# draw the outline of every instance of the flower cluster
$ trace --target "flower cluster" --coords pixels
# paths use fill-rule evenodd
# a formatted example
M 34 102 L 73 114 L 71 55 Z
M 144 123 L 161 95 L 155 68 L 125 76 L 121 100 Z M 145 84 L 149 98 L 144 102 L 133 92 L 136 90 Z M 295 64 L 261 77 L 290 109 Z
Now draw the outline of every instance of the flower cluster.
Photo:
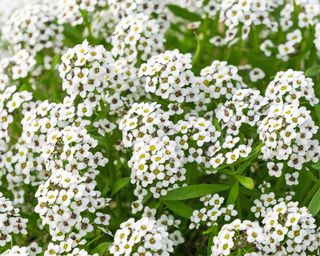
M 114 32 L 113 32 L 111 41 L 112 45 L 112 53 L 114 57 L 125 58 L 126 62 L 130 65 L 135 65 L 140 58 L 143 62 L 149 59 L 149 58 L 163 49 L 165 28 L 163 24 L 157 22 L 157 20 L 151 18 L 144 14 L 141 13 L 122 18 L 115 28 Z
M 230 65 L 226 62 L 220 61 L 213 61 L 210 66 L 203 68 L 200 73 L 199 89 L 203 95 L 203 100 L 205 104 L 208 104 L 215 100 L 222 98 L 220 97 L 224 97 L 229 100 L 234 94 L 236 90 L 242 88 L 246 87 L 238 73 L 237 67 Z
M 223 123 L 222 128 L 227 127 L 227 133 L 236 136 L 239 134 L 241 126 L 245 124 L 253 127 L 260 124 L 261 118 L 264 116 L 268 101 L 262 96 L 258 90 L 248 89 L 239 89 L 234 93 L 232 98 L 223 104 L 221 104 L 217 107 L 216 112 L 217 119 Z
M 128 164 L 132 171 L 131 174 L 131 182 L 135 184 L 136 186 L 134 193 L 138 198 L 139 202 L 134 202 L 132 206 L 142 209 L 142 200 L 149 190 L 150 190 L 155 198 L 166 195 L 168 190 L 169 190 L 179 187 L 179 184 L 185 180 L 185 175 L 186 171 L 183 167 L 184 156 L 183 151 L 180 150 L 176 142 L 171 140 L 167 137 L 157 138 L 151 139 L 149 143 L 141 140 L 136 143 L 133 148 L 133 154 Z
M 226 207 L 222 207 L 223 201 L 224 203 L 224 198 L 219 196 L 218 194 L 213 194 L 215 195 L 207 195 L 203 197 L 200 198 L 200 201 L 203 202 L 204 207 L 199 210 L 195 210 L 192 215 L 190 219 L 191 223 L 189 227 L 189 228 L 193 229 L 194 228 L 199 228 L 200 224 L 205 223 L 208 227 L 216 225 L 216 223 L 218 220 L 220 216 L 224 216 L 224 221 L 228 221 L 233 217 L 237 215 L 237 211 L 234 209 L 234 205 L 230 204 Z
M 92 1 L 84 0 L 59 0 L 52 4 L 55 11 L 57 19 L 59 24 L 63 24 L 67 23 L 73 25 L 71 26 L 75 26 L 81 24 L 85 22 L 83 12 L 87 13 L 85 14 L 90 14 L 95 12 L 101 8 L 106 6 L 107 2 L 106 0 L 96 0 Z
M 35 209 L 42 219 L 43 224 L 48 224 L 50 229 L 50 233 L 54 241 L 61 241 L 66 239 L 66 235 L 71 233 L 70 237 L 75 237 L 75 241 L 81 242 L 81 239 L 94 229 L 88 217 L 81 216 L 83 212 L 88 211 L 92 213 L 108 205 L 108 200 L 100 197 L 101 192 L 95 190 L 96 184 L 94 180 L 97 174 L 96 167 L 105 165 L 106 161 L 99 152 L 92 154 L 89 150 L 95 147 L 97 142 L 87 135 L 86 130 L 82 130 L 76 127 L 67 127 L 59 132 L 54 132 L 49 135 L 50 140 L 47 145 L 47 148 L 43 151 L 42 156 L 45 160 L 47 169 L 51 169 L 52 173 L 47 181 L 39 186 L 36 196 L 38 199 L 38 204 Z M 105 220 L 104 224 L 108 224 L 109 215 L 102 215 Z M 97 222 L 100 218 L 97 215 Z
M 160 15 L 164 13 L 166 5 L 171 2 L 168 0 L 162 0 L 164 1 L 158 0 L 151 1 L 145 0 L 108 0 L 109 6 L 110 4 L 110 9 L 115 13 L 121 18 L 129 16 L 133 14 L 139 13 L 143 13 L 147 15 L 155 14 Z
M 287 203 L 281 202 L 273 207 L 273 209 L 267 212 L 262 222 L 264 226 L 265 241 L 266 243 L 261 250 L 268 254 L 281 252 L 284 254 L 294 254 L 311 255 L 306 252 L 314 253 L 319 247 L 319 243 L 317 240 L 317 232 L 315 222 L 315 220 L 305 207 L 299 208 L 297 202 L 291 202 Z
M 260 256 L 265 255 L 316 255 L 319 245 L 318 231 L 316 229 L 315 220 L 305 207 L 299 208 L 297 202 L 280 202 L 267 211 L 261 222 L 262 226 L 257 221 L 253 222 L 245 220 L 246 221 L 235 220 L 229 224 L 225 224 L 220 230 L 217 236 L 213 237 L 212 255 L 228 255 L 240 249 L 253 252 L 251 253 L 246 253 L 247 256 L 252 255 Z
M 319 108 L 320 4 L 317 0 L 80 0 L 2 0 L 0 7 L 0 254 L 9 256 L 62 255 L 66 256 L 131 255 L 135 256 L 170 255 L 319 256 L 320 252 L 319 202 L 320 152 L 318 128 L 320 124 Z
M 150 209 L 146 208 L 142 218 L 138 220 L 132 218 L 120 224 L 120 229 L 116 231 L 114 242 L 110 248 L 110 253 L 115 256 L 122 255 L 138 255 L 142 254 L 151 255 L 168 255 L 174 251 L 174 247 L 184 242 L 179 231 L 169 231 L 178 226 L 181 222 L 174 219 L 173 216 L 163 214 L 157 220 L 155 209 Z
M 247 38 L 253 24 L 255 26 L 262 25 L 266 27 L 272 31 L 276 31 L 278 28 L 278 24 L 270 17 L 270 13 L 279 6 L 283 4 L 284 0 L 276 1 L 275 0 L 269 1 L 263 1 L 259 0 L 247 1 L 243 0 L 238 1 L 234 1 L 222 0 L 221 5 L 217 5 L 220 7 L 220 12 L 219 19 L 227 28 L 225 35 L 222 39 L 219 35 L 211 39 L 211 42 L 218 45 L 233 44 L 237 42 L 240 38 L 245 39 Z M 237 34 L 240 33 L 240 36 Z
M 42 251 L 42 250 L 38 245 L 38 244 L 34 242 L 29 245 L 30 246 L 24 247 L 14 246 L 3 253 L 2 254 L 2 255 L 7 256 L 13 256 L 11 255 L 20 256 L 34 256 L 39 255 Z
M 213 245 L 211 248 L 211 256 L 230 255 L 234 251 L 243 249 L 249 251 L 254 244 L 257 244 L 262 242 L 264 238 L 262 229 L 257 222 L 252 222 L 247 220 L 243 221 L 237 219 L 229 224 L 225 224 L 220 230 L 217 236 L 213 237 Z M 250 254 L 244 254 L 247 256 Z
M 284 103 L 282 104 L 272 105 L 266 117 L 262 121 L 258 129 L 259 136 L 264 145 L 262 148 L 263 158 L 267 160 L 271 160 L 285 161 L 289 167 L 299 170 L 302 168 L 303 163 L 311 161 L 315 162 L 319 159 L 318 140 L 312 139 L 313 135 L 317 133 L 318 128 L 313 121 L 309 111 L 304 107 L 298 107 L 294 105 Z
M 172 51 L 166 51 L 165 53 L 154 56 L 147 61 L 147 63 L 142 64 L 138 75 L 146 78 L 145 87 L 146 92 L 150 92 L 164 99 L 167 99 L 171 101 L 180 103 L 187 102 L 192 102 L 196 100 L 198 92 L 192 86 L 196 79 L 191 69 L 191 54 L 182 54 L 177 50 Z
M 52 49 L 56 53 L 63 45 L 62 27 L 55 24 L 55 14 L 50 6 L 42 4 L 38 4 L 36 5 L 26 5 L 24 8 L 16 10 L 5 23 L 2 29 L 2 34 L 3 40 L 7 42 L 15 52 L 25 48 L 30 54 L 35 54 L 43 50 L 47 50 Z
M 0 220 L 1 218 L 0 224 L 1 228 L 0 235 L 0 244 L 2 247 L 4 246 L 13 239 L 12 236 L 16 234 L 21 234 L 26 235 L 27 233 L 26 227 L 27 225 L 27 219 L 21 217 L 20 215 L 20 211 L 19 209 L 14 207 L 11 201 L 4 197 L 2 193 L 0 193 Z
M 295 105 L 302 103 L 302 99 L 306 100 L 311 106 L 319 103 L 319 99 L 315 96 L 314 89 L 314 84 L 312 79 L 304 76 L 303 72 L 299 71 L 288 70 L 284 72 L 278 72 L 274 80 L 270 82 L 266 90 L 266 98 L 270 99 L 275 104 L 279 103 L 284 102 Z
M 166 112 L 163 111 L 160 104 L 152 103 L 134 103 L 131 108 L 127 113 L 120 121 L 119 128 L 122 132 L 122 142 L 125 147 L 132 147 L 132 145 L 136 143 L 137 140 L 147 140 L 151 135 L 161 137 L 172 134 L 173 132 L 172 123 L 169 119 L 169 117 Z
M 60 75 L 63 81 L 63 88 L 69 95 L 74 96 L 78 95 L 83 98 L 87 99 L 90 102 L 84 102 L 83 105 L 85 108 L 83 114 L 84 115 L 90 116 L 92 110 L 86 107 L 92 104 L 96 104 L 99 100 L 95 94 L 101 94 L 107 88 L 109 80 L 114 76 L 114 63 L 111 54 L 105 50 L 104 46 L 90 46 L 88 42 L 84 41 L 83 43 L 78 45 L 73 48 L 67 50 L 67 51 L 62 57 L 62 62 L 59 68 Z M 87 113 L 85 109 L 89 110 Z

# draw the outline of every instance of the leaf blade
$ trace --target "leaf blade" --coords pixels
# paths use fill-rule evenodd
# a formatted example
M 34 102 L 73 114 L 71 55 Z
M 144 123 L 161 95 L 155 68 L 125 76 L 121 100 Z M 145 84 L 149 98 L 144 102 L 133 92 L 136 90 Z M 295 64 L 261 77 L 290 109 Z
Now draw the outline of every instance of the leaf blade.
M 308 206 L 308 209 L 313 216 L 315 216 L 319 213 L 320 209 L 320 186 L 317 191 L 312 198 Z
M 182 217 L 188 219 L 190 218 L 193 212 L 193 209 L 184 203 L 179 201 L 177 201 L 163 200 L 163 203 L 172 211 Z
M 164 200 L 176 201 L 190 199 L 200 197 L 208 194 L 212 194 L 220 192 L 227 190 L 229 186 L 221 184 L 200 184 L 196 185 L 191 185 L 173 190 L 170 191 L 164 196 L 161 198 Z
M 244 176 L 237 176 L 237 178 L 240 183 L 241 184 L 246 188 L 250 189 L 251 191 L 254 187 L 254 183 L 252 179 L 252 178 Z
M 112 195 L 116 194 L 118 192 L 124 187 L 129 184 L 130 180 L 130 177 L 126 177 L 122 178 L 116 181 L 113 187 L 112 191 Z

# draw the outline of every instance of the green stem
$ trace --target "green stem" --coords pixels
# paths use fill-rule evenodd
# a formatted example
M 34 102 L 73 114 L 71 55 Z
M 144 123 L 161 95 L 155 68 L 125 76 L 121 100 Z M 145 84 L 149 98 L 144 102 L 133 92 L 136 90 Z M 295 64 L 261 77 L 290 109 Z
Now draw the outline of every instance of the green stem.
M 206 38 L 207 34 L 209 20 L 208 17 L 206 17 L 203 22 L 203 27 L 201 32 L 197 37 L 197 46 L 196 50 L 192 63 L 194 66 L 198 64 L 200 62 L 204 48 L 204 42 Z
M 305 205 L 309 202 L 320 186 L 320 181 L 318 181 L 318 183 L 313 186 L 311 190 L 309 190 L 309 191 L 302 202 L 301 205 Z

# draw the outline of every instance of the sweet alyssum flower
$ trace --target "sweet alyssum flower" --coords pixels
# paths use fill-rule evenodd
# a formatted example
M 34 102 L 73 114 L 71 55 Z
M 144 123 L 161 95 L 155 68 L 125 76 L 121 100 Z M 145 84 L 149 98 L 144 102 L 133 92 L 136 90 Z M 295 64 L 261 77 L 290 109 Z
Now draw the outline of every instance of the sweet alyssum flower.
M 14 51 L 18 51 L 24 49 L 34 55 L 43 50 L 47 50 L 51 49 L 55 54 L 61 51 L 63 38 L 62 31 L 63 28 L 55 23 L 55 14 L 53 8 L 45 4 L 37 4 L 35 5 L 27 5 L 24 7 L 15 11 L 6 22 L 2 29 L 2 33 L 3 39 L 11 46 Z
M 163 24 L 152 18 L 142 13 L 131 15 L 120 20 L 114 31 L 112 35 L 111 42 L 113 46 L 111 52 L 115 58 L 123 58 L 130 65 L 134 65 L 140 60 L 145 61 L 155 54 L 163 50 L 163 45 L 165 41 L 163 36 L 166 30 Z
M 20 211 L 19 209 L 14 207 L 11 201 L 4 197 L 2 193 L 0 193 L 0 245 L 4 247 L 7 243 L 12 241 L 14 235 L 22 234 L 25 235 L 27 234 L 27 230 L 26 230 L 28 219 L 22 218 L 20 215 Z
M 190 229 L 197 228 L 202 224 L 206 224 L 208 227 L 217 225 L 218 219 L 222 216 L 224 216 L 224 221 L 228 221 L 233 217 L 237 215 L 237 211 L 234 209 L 234 205 L 230 204 L 226 207 L 222 207 L 223 201 L 224 203 L 224 198 L 219 196 L 218 194 L 213 194 L 215 195 L 207 195 L 203 197 L 200 198 L 200 201 L 202 201 L 204 207 L 199 210 L 195 210 L 192 215 L 190 219 L 191 223 L 189 227 Z
M 110 248 L 110 253 L 113 255 L 133 255 L 137 256 L 141 254 L 160 255 L 168 255 L 174 251 L 174 247 L 184 242 L 179 231 L 173 231 L 175 226 L 179 225 L 181 221 L 174 220 L 173 216 L 162 215 L 157 220 L 155 210 L 146 208 L 146 209 L 141 219 L 136 220 L 132 218 L 120 224 L 120 229 L 115 233 L 114 241 Z
M 85 41 L 81 44 L 77 45 L 73 48 L 67 50 L 67 51 L 62 57 L 62 62 L 59 68 L 60 75 L 63 81 L 63 88 L 68 94 L 73 96 L 78 95 L 83 98 L 85 98 L 93 92 L 102 94 L 108 86 L 110 80 L 114 74 L 114 62 L 111 54 L 105 50 L 103 46 L 93 46 L 89 45 L 88 41 Z

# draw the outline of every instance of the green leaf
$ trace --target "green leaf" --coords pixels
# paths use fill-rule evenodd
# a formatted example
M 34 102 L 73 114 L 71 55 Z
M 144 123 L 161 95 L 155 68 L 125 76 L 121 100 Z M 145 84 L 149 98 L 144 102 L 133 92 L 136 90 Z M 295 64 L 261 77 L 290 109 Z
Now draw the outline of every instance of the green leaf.
M 311 165 L 313 169 L 318 170 L 320 170 L 320 162 L 317 163 L 312 165 Z
M 240 174 L 242 174 L 250 165 L 251 167 L 252 161 L 245 161 L 242 165 L 241 164 L 237 170 L 237 173 Z
M 320 186 L 317 191 L 314 195 L 309 204 L 308 208 L 310 212 L 313 216 L 316 216 L 320 210 Z
M 97 143 L 104 148 L 108 148 L 110 146 L 107 139 L 106 138 L 99 135 L 90 135 L 99 142 Z
M 315 66 L 311 67 L 305 71 L 305 75 L 308 76 L 315 76 L 319 74 L 320 74 L 320 65 Z
M 211 255 L 212 253 L 212 249 L 211 249 L 213 245 L 213 237 L 215 237 L 211 234 L 210 233 L 208 240 L 207 251 L 207 255 Z
M 193 209 L 184 203 L 179 201 L 168 201 L 164 200 L 163 202 L 170 210 L 184 218 L 189 219 L 193 212 Z
M 227 204 L 233 204 L 236 200 L 239 194 L 239 183 L 237 182 L 235 183 L 234 184 L 231 189 L 227 199 Z
M 238 181 L 246 188 L 250 189 L 250 190 L 254 188 L 254 184 L 253 180 L 249 177 L 241 176 L 237 176 Z
M 130 177 L 126 177 L 122 178 L 116 181 L 113 187 L 112 191 L 112 195 L 116 194 L 119 191 L 124 187 L 129 184 L 130 180 Z
M 201 16 L 195 13 L 193 13 L 185 9 L 175 5 L 169 5 L 168 7 L 171 12 L 177 16 L 178 16 L 187 20 L 192 21 L 199 21 L 201 20 Z
M 255 66 L 260 66 L 265 68 L 264 70 L 269 72 L 271 73 L 276 70 L 277 70 L 277 68 L 274 62 L 270 61 L 270 58 L 267 58 L 261 55 L 257 54 L 254 53 L 249 50 L 250 51 L 245 52 L 245 53 L 250 60 L 251 64 L 252 64 Z
M 229 186 L 221 184 L 201 184 L 197 185 L 191 185 L 183 187 L 173 190 L 169 191 L 166 195 L 161 198 L 164 200 L 169 200 L 174 201 L 183 200 L 200 197 L 208 194 L 212 194 L 223 191 L 228 190 Z
M 61 58 L 61 54 L 56 54 L 53 58 L 51 62 L 52 66 L 53 69 L 57 68 L 57 67 L 60 62 Z
M 98 245 L 98 246 L 93 249 L 93 253 L 98 253 L 98 255 L 102 256 L 107 255 L 107 252 L 109 247 L 111 243 L 109 242 L 105 242 Z
M 310 180 L 315 181 L 313 182 L 318 182 L 318 180 L 316 176 L 310 171 L 312 170 L 303 170 L 302 169 L 301 174 L 305 174 L 305 177 L 309 179 Z M 320 165 L 319 163 L 315 164 L 317 165 L 316 168 L 312 166 L 314 169 L 319 170 L 320 170 Z
M 315 108 L 318 121 L 320 122 L 320 105 L 318 104 L 314 106 L 316 107 Z

